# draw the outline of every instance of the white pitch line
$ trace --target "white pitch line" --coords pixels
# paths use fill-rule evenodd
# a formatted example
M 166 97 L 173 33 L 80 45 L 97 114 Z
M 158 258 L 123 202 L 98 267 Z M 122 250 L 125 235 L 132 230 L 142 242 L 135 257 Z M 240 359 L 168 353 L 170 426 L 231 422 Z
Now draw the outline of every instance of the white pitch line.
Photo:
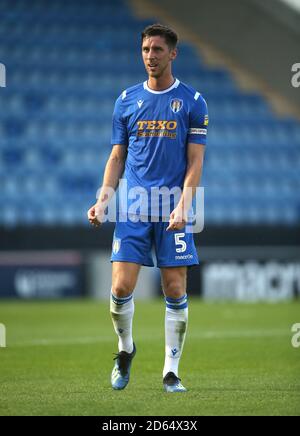
M 244 338 L 249 339 L 288 337 L 290 334 L 289 330 L 281 329 L 274 329 L 272 330 L 256 330 L 234 331 L 207 331 L 188 334 L 188 338 L 201 340 L 230 339 L 240 339 Z M 60 338 L 42 339 L 37 339 L 30 341 L 8 343 L 8 347 L 20 347 L 43 346 L 75 345 L 83 345 L 94 344 L 113 341 L 116 337 L 112 336 L 101 337 L 100 335 L 97 337 L 81 337 L 61 339 Z M 154 336 L 158 339 L 164 339 L 164 334 L 163 332 L 159 334 L 143 336 L 135 335 L 135 339 L 141 341 L 152 341 Z
M 237 339 L 248 338 L 250 339 L 270 337 L 279 337 L 290 336 L 290 332 L 287 330 L 283 330 L 275 329 L 273 330 L 260 330 L 230 331 L 225 331 L 221 332 L 211 331 L 204 332 L 200 334 L 193 334 L 189 335 L 193 338 L 206 339 Z

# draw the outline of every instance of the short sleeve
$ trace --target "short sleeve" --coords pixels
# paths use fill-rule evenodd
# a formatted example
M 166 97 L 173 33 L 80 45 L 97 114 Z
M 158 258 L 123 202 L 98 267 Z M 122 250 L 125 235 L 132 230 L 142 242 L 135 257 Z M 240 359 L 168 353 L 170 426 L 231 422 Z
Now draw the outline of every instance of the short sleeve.
M 208 116 L 208 111 L 206 102 L 204 98 L 198 93 L 196 93 L 194 99 L 195 101 L 190 113 L 190 117 L 188 135 L 188 143 L 196 143 L 206 145 L 207 135 L 207 130 L 209 121 Z
M 113 114 L 112 124 L 112 128 L 111 145 L 113 146 L 118 144 L 126 146 L 128 145 L 128 138 L 126 120 L 124 119 L 123 112 L 122 98 L 124 93 L 116 100 L 116 101 Z

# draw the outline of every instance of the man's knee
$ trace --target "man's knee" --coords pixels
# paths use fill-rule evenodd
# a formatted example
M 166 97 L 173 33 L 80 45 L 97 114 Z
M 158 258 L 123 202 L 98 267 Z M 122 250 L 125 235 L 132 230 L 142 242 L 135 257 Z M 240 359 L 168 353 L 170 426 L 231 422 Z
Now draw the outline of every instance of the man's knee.
M 186 282 L 187 276 L 185 267 L 178 269 L 168 269 L 162 270 L 162 284 L 164 293 L 166 297 L 177 299 L 181 297 L 186 294 Z
M 136 285 L 137 280 L 140 268 L 140 265 L 129 263 L 123 263 L 113 262 L 112 279 L 112 293 L 118 298 L 124 298 L 132 294 Z
M 181 297 L 186 294 L 186 290 L 182 283 L 174 282 L 169 282 L 164 288 L 164 292 L 166 296 L 167 297 L 175 299 L 179 299 Z
M 112 294 L 118 298 L 124 298 L 132 294 L 133 290 L 134 290 L 132 285 L 130 282 L 123 280 L 125 281 L 119 282 L 118 282 L 112 286 Z
M 174 277 L 173 279 L 165 280 L 163 284 L 163 289 L 166 296 L 172 298 L 177 299 L 181 297 L 186 294 L 186 281 L 185 277 Z

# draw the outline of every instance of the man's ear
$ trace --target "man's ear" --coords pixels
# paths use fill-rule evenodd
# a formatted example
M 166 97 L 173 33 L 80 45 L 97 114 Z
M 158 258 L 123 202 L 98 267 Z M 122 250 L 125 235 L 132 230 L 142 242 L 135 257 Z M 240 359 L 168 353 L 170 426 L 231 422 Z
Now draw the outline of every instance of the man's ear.
M 177 48 L 173 49 L 170 51 L 170 58 L 172 61 L 176 59 L 178 52 Z

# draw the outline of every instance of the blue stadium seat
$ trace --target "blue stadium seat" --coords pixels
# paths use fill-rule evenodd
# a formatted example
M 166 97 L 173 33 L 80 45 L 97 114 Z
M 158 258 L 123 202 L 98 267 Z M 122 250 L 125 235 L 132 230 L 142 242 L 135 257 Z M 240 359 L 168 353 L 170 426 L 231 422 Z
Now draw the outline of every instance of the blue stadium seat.
M 94 199 L 110 150 L 111 118 L 115 99 L 128 87 L 146 79 L 142 61 L 130 62 L 131 57 L 140 55 L 140 40 L 136 36 L 150 20 L 137 21 L 124 0 L 92 0 L 83 3 L 79 0 L 65 1 L 62 15 L 60 0 L 47 1 L 47 14 L 43 13 L 46 1 L 32 0 L 29 9 L 27 0 L 15 0 L 13 9 L 9 0 L 1 0 L 0 5 L 1 26 L 0 31 L 0 59 L 5 59 L 10 72 L 9 85 L 4 91 L 5 109 L 0 112 L 0 226 L 63 224 L 73 226 L 86 224 L 86 209 Z M 190 84 L 206 98 L 209 106 L 210 123 L 203 181 L 207 203 L 205 209 L 206 223 L 217 224 L 276 224 L 280 223 L 293 224 L 300 221 L 300 124 L 296 120 L 275 115 L 262 95 L 241 91 L 230 73 L 223 68 L 210 68 L 191 44 L 181 43 L 174 70 L 179 79 Z M 23 195 L 26 202 L 21 215 L 18 206 Z M 64 209 L 66 202 L 71 206 Z

